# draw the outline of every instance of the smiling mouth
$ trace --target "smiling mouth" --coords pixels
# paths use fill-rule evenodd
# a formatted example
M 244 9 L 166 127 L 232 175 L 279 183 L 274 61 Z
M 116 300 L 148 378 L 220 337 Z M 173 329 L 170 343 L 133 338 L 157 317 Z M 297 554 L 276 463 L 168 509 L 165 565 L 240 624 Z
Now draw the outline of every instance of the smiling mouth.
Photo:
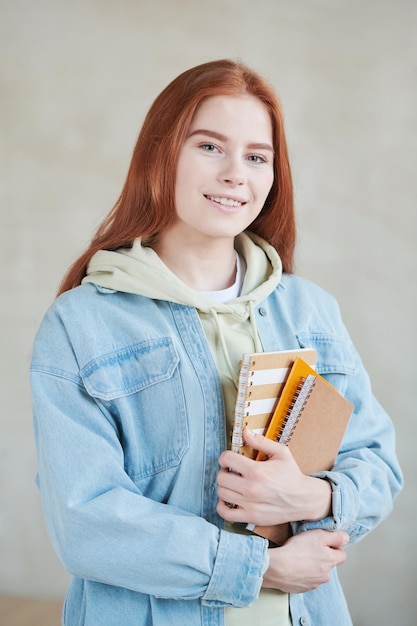
M 241 201 L 219 196 L 215 196 L 207 195 L 205 197 L 210 200 L 224 206 L 236 208 L 241 206 L 246 203 Z

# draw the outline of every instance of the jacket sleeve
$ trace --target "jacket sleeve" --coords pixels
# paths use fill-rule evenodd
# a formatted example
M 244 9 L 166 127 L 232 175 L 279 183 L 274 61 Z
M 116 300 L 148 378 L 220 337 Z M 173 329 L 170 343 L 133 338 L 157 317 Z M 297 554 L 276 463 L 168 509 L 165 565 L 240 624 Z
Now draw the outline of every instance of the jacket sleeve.
M 323 528 L 328 530 L 341 529 L 349 533 L 352 543 L 362 538 L 388 516 L 392 509 L 394 500 L 403 486 L 403 478 L 396 454 L 394 426 L 390 418 L 373 395 L 368 375 L 354 347 L 342 322 L 337 305 L 334 301 L 331 310 L 335 330 L 343 342 L 343 350 L 353 358 L 354 368 L 346 376 L 344 395 L 355 407 L 333 468 L 332 470 L 315 474 L 319 478 L 327 479 L 332 487 L 332 515 L 318 522 L 302 522 L 293 524 L 293 532 L 299 532 L 313 528 Z
M 203 603 L 222 606 L 247 606 L 258 596 L 264 572 L 268 565 L 267 542 L 257 537 L 247 537 L 222 531 L 201 517 L 180 508 L 152 500 L 145 495 L 125 471 L 123 445 L 115 423 L 88 394 L 75 370 L 67 367 L 71 359 L 75 360 L 72 347 L 63 330 L 56 331 L 57 321 L 53 333 L 50 323 L 44 325 L 36 340 L 31 371 L 35 436 L 38 461 L 38 480 L 49 537 L 66 570 L 78 577 L 100 582 L 159 597 L 187 600 L 201 598 Z M 47 353 L 59 354 L 52 369 L 46 357 Z M 61 356 L 62 369 L 55 366 Z

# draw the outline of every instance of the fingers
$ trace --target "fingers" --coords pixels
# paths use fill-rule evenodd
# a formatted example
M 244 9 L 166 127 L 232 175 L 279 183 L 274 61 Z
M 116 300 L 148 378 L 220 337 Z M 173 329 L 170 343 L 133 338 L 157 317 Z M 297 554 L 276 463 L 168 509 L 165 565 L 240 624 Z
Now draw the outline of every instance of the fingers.
M 290 454 L 289 449 L 284 445 L 272 440 L 268 439 L 262 435 L 258 434 L 247 428 L 246 427 L 243 434 L 245 443 L 254 449 L 261 452 L 265 458 L 286 459 Z M 243 475 L 253 461 L 253 460 L 231 451 L 224 451 L 219 458 L 219 463 L 222 468 L 232 470 Z
M 330 568 L 343 564 L 347 557 L 344 547 L 349 543 L 350 539 L 349 535 L 342 531 L 328 531 L 321 529 L 315 529 L 303 532 L 289 539 L 289 542 L 293 541 L 298 542 L 299 546 L 303 546 L 303 550 L 308 553 L 312 550 L 316 553 L 323 563 L 327 558 L 327 563 Z
M 326 543 L 329 547 L 337 549 L 345 546 L 349 543 L 350 539 L 349 535 L 342 531 L 331 531 L 326 538 Z
M 243 495 L 241 485 L 241 475 L 227 470 L 221 470 L 218 474 L 217 483 L 218 495 L 219 499 L 217 507 L 217 511 L 225 520 L 233 522 L 238 521 L 245 521 L 243 510 L 242 511 Z
M 328 534 L 326 544 L 331 550 L 334 561 L 336 566 L 343 564 L 346 560 L 347 556 L 345 551 L 343 548 L 349 543 L 350 537 L 345 533 L 341 531 L 333 531 Z
M 281 458 L 281 456 L 287 448 L 282 444 L 267 438 L 260 434 L 256 433 L 248 428 L 244 428 L 243 435 L 245 443 L 256 450 L 262 453 L 262 456 L 266 458 L 276 457 Z
M 219 504 L 217 509 L 219 514 L 228 521 L 237 522 L 249 522 L 267 525 L 271 523 L 279 523 L 282 519 L 298 519 L 291 510 L 288 518 L 288 492 L 300 493 L 299 485 L 295 484 L 301 475 L 300 471 L 287 447 L 246 429 L 244 433 L 245 441 L 256 449 L 265 453 L 266 462 L 258 462 L 243 455 L 230 451 L 223 452 L 219 459 L 221 469 L 217 476 Z M 282 488 L 280 484 L 283 480 L 286 486 Z M 230 503 L 237 505 L 232 510 Z M 268 519 L 262 519 L 267 514 Z
M 219 464 L 222 469 L 229 471 L 229 470 L 237 473 L 241 473 L 237 468 L 241 469 L 244 467 L 244 463 L 247 459 L 241 455 L 231 451 L 224 451 L 219 458 Z
M 282 547 L 269 550 L 270 561 L 269 568 L 264 576 L 263 587 L 271 587 L 289 593 L 295 593 L 306 592 L 316 588 L 330 580 L 333 568 L 344 563 L 347 557 L 343 548 L 349 540 L 349 536 L 345 533 L 340 531 L 327 531 L 316 529 L 298 534 L 288 540 Z
M 254 493 L 254 488 L 256 485 L 256 492 L 259 491 L 259 481 L 255 479 L 254 481 L 246 480 L 240 472 L 223 469 L 218 473 L 217 480 L 218 499 L 217 512 L 226 520 L 232 522 L 248 522 L 250 515 L 250 503 L 257 500 Z M 241 457 L 243 461 L 255 464 L 255 462 L 245 458 Z M 231 453 L 233 459 L 238 456 L 236 453 Z M 245 462 L 241 467 L 245 472 Z
M 293 536 L 289 541 L 307 542 L 311 545 L 333 548 L 334 549 L 338 549 L 342 548 L 348 544 L 350 540 L 349 536 L 345 531 L 337 530 L 311 529 Z

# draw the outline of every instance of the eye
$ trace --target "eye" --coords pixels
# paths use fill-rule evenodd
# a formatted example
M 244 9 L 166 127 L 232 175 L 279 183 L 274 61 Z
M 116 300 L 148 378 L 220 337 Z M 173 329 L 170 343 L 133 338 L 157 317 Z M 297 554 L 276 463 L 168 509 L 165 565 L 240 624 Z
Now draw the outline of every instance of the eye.
M 247 157 L 249 161 L 256 164 L 261 163 L 268 163 L 267 158 L 261 155 L 251 155 Z
M 211 143 L 210 143 L 204 142 L 206 143 L 199 144 L 199 147 L 205 151 L 210 152 L 214 152 L 218 151 L 218 147 Z

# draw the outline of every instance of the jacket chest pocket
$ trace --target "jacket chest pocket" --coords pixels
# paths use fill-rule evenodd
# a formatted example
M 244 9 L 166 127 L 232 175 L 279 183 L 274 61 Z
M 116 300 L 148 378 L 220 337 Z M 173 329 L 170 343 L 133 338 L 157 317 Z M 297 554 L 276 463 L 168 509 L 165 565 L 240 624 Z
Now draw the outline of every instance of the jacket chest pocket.
M 344 396 L 347 389 L 349 378 L 357 372 L 357 364 L 353 348 L 344 338 L 335 335 L 318 332 L 297 333 L 297 338 L 301 347 L 315 348 L 317 355 L 317 361 L 315 369 L 322 376 Z
M 87 392 L 101 403 L 105 411 L 114 422 L 124 451 L 126 472 L 136 481 L 169 469 L 178 466 L 189 444 L 186 410 L 183 388 L 180 375 L 179 358 L 172 341 L 169 336 L 141 342 L 101 356 L 88 363 L 80 372 Z

